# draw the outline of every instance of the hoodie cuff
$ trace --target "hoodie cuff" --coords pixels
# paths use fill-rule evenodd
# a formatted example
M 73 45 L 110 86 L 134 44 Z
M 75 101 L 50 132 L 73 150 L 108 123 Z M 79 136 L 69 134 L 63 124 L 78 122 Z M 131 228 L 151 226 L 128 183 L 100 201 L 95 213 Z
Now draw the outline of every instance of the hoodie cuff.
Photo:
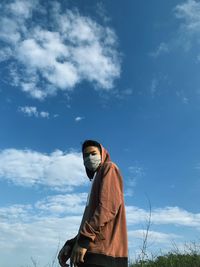
M 77 236 L 75 236 L 75 237 L 71 239 L 66 241 L 64 245 L 64 246 L 68 246 L 67 245 L 71 247 L 73 247 L 77 239 Z
M 89 245 L 91 241 L 91 239 L 85 236 L 81 235 L 80 235 L 77 241 L 78 245 L 83 248 L 88 249 Z

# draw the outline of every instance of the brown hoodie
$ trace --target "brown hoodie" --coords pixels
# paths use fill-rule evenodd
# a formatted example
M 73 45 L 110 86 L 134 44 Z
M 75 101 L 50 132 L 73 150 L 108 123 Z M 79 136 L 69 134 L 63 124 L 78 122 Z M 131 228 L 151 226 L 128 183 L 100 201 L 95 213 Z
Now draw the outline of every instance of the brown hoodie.
M 106 149 L 101 146 L 102 150 L 102 161 L 100 166 L 97 171 L 92 187 L 88 206 L 86 206 L 76 241 L 82 247 L 88 248 L 84 258 L 86 264 L 96 264 L 108 267 L 128 267 L 128 254 L 127 233 L 125 208 L 123 193 L 123 182 L 122 177 L 118 168 L 110 159 L 110 157 Z M 87 175 L 89 171 L 86 169 Z M 70 241 L 66 243 L 70 244 Z

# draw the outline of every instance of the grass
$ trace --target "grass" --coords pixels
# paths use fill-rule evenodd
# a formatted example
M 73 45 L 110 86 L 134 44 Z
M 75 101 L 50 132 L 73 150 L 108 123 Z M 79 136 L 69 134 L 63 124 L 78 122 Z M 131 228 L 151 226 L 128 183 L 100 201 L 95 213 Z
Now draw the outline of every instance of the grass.
M 185 246 L 182 252 L 176 247 L 175 246 L 175 250 L 164 255 L 157 256 L 152 259 L 138 260 L 135 261 L 135 263 L 130 263 L 129 267 L 200 267 L 200 246 L 196 243 L 193 243 L 189 244 L 185 244 Z

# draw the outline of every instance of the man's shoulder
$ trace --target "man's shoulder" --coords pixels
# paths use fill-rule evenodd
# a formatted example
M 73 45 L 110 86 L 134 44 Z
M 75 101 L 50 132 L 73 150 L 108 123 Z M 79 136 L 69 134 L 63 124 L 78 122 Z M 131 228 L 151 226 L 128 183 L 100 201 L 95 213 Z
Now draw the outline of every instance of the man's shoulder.
M 117 164 L 112 161 L 107 161 L 103 163 L 103 166 L 107 166 L 114 167 L 118 168 Z
M 115 169 L 115 170 L 119 171 L 119 169 L 117 165 L 112 161 L 106 161 L 102 166 L 102 168 L 105 172 L 107 169 L 107 171 L 111 169 Z

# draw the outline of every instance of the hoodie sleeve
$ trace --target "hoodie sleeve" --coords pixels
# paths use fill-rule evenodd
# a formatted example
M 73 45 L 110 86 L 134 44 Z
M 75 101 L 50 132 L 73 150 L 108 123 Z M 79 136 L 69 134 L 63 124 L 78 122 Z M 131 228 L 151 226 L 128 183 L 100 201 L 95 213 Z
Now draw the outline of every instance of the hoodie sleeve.
M 93 215 L 89 221 L 85 221 L 80 232 L 79 237 L 77 241 L 81 247 L 88 248 L 90 242 L 95 240 L 97 234 L 101 239 L 105 239 L 102 234 L 101 231 L 105 225 L 110 221 L 114 219 L 122 202 L 123 193 L 122 190 L 122 178 L 117 167 L 111 162 L 105 165 L 102 175 L 102 179 L 100 191 L 99 196 L 99 203 Z

